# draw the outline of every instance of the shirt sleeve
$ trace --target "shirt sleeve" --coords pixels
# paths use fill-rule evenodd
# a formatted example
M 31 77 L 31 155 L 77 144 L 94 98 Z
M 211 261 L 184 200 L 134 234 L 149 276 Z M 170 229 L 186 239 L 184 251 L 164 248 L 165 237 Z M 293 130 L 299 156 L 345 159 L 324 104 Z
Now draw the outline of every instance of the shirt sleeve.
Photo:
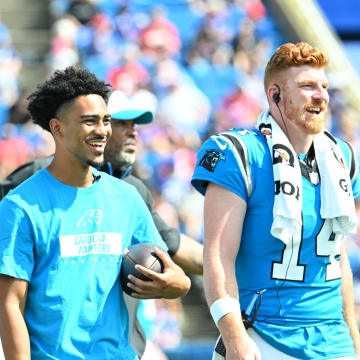
M 137 190 L 145 202 L 150 212 L 156 227 L 160 234 L 162 239 L 168 247 L 168 252 L 170 256 L 174 256 L 179 248 L 180 242 L 180 232 L 175 228 L 169 226 L 157 212 L 154 207 L 154 201 L 151 192 L 147 186 L 139 179 L 133 176 L 127 176 L 124 180 L 129 183 L 133 185 Z
M 133 194 L 138 198 L 136 202 L 137 202 L 136 219 L 135 229 L 132 242 L 133 244 L 141 242 L 145 242 L 154 244 L 158 246 L 168 252 L 168 248 L 167 246 L 161 237 L 159 232 L 156 227 L 153 219 L 150 212 L 141 196 L 137 192 Z
M 5 197 L 0 203 L 0 217 L 2 220 L 0 240 L 0 273 L 6 275 L 23 280 L 30 281 L 34 265 L 34 253 L 35 249 L 34 242 L 34 232 L 31 220 L 25 210 L 20 207 L 13 201 Z
M 153 210 L 151 214 L 157 229 L 159 232 L 163 241 L 164 241 L 168 248 L 168 252 L 171 257 L 175 255 L 178 250 L 180 243 L 180 232 L 176 229 L 166 224 L 165 222 L 155 210 Z

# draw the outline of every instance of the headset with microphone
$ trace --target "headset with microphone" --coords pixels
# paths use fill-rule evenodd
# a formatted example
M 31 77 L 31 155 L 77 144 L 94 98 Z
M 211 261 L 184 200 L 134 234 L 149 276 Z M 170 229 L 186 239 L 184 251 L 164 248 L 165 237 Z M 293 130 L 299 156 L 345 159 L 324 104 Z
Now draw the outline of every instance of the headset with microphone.
M 281 90 L 279 85 L 278 84 L 274 84 L 278 91 L 273 94 L 272 97 L 273 100 L 279 111 L 282 121 L 284 125 L 286 134 L 289 140 L 291 140 L 290 139 L 286 123 L 285 123 L 281 109 L 280 109 L 278 104 L 280 101 L 281 100 L 280 95 Z
M 278 92 L 274 93 L 272 97 L 274 102 L 275 102 L 276 106 L 280 101 L 281 100 L 280 95 L 280 89 L 279 85 L 275 84 L 273 85 L 277 88 Z

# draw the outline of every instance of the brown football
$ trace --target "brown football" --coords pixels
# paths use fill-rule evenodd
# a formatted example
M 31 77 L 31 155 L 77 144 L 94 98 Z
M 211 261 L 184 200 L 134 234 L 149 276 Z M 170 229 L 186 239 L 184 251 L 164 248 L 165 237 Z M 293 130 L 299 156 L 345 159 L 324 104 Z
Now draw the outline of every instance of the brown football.
M 163 264 L 160 259 L 156 255 L 154 249 L 155 245 L 148 243 L 139 243 L 132 246 L 125 250 L 122 261 L 120 276 L 121 285 L 124 292 L 131 296 L 131 293 L 134 293 L 134 290 L 128 287 L 127 284 L 130 280 L 128 279 L 128 275 L 133 275 L 138 278 L 145 281 L 150 281 L 150 279 L 144 275 L 135 268 L 135 265 L 138 264 L 151 270 L 159 273 L 163 272 Z

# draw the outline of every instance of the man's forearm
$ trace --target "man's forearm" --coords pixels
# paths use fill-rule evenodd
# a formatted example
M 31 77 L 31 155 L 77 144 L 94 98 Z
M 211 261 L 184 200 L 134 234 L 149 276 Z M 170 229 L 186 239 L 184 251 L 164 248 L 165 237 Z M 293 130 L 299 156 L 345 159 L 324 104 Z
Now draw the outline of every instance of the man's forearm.
M 259 351 L 254 343 L 248 335 L 242 320 L 239 303 L 239 308 L 225 314 L 218 319 L 217 325 L 222 337 L 226 350 L 226 359 L 260 359 Z M 235 277 L 233 276 L 234 271 L 225 270 L 226 277 L 229 281 L 223 286 L 219 286 L 222 276 L 216 277 L 216 271 L 211 271 L 215 268 L 220 268 L 215 263 L 212 269 L 205 266 L 204 275 L 205 273 L 204 284 L 208 303 L 210 307 L 218 299 L 226 299 L 226 297 L 232 297 L 233 299 L 237 299 L 238 295 Z
M 19 306 L 14 304 L 15 305 L 8 305 L 2 308 L 0 312 L 1 330 L 1 338 L 4 354 L 6 360 L 31 360 L 30 349 L 30 343 L 29 336 L 25 321 L 20 309 Z
M 189 237 L 181 233 L 180 238 L 180 244 L 178 249 L 176 253 L 172 258 L 174 262 L 182 268 L 185 272 L 195 274 L 202 275 L 203 271 L 203 245 Z

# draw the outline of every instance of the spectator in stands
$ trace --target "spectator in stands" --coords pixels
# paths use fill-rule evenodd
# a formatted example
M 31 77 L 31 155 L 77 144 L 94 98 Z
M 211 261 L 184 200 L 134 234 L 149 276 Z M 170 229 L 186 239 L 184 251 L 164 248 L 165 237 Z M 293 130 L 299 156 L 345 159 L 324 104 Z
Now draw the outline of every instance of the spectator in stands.
M 78 29 L 81 25 L 75 17 L 67 14 L 54 22 L 53 28 L 53 36 L 51 42 L 51 51 L 52 55 L 50 60 L 52 69 L 62 69 L 72 65 L 78 64 L 80 60 L 79 52 L 76 46 L 76 36 Z
M 235 91 L 226 96 L 215 113 L 214 120 L 215 124 L 214 128 L 214 132 L 217 133 L 224 131 L 232 127 L 252 128 L 256 122 L 258 116 L 262 109 L 261 105 L 258 99 L 250 94 L 243 88 L 243 84 L 239 82 Z
M 18 101 L 20 94 L 19 77 L 22 66 L 22 61 L 12 43 L 11 35 L 7 27 L 0 20 L 0 134 L 3 125 L 5 124 L 8 119 L 8 110 Z
M 138 88 L 145 88 L 150 82 L 150 75 L 147 69 L 138 61 L 139 53 L 139 48 L 135 45 L 128 45 L 124 48 L 124 52 L 121 63 L 117 64 L 110 68 L 107 74 L 107 79 L 111 85 L 115 88 L 120 90 L 130 97 L 134 95 Z
M 146 28 L 141 31 L 140 36 L 140 44 L 144 52 L 148 55 L 157 60 L 159 60 L 163 57 L 173 57 L 179 54 L 181 47 L 181 41 L 177 27 L 165 17 L 165 9 L 158 6 L 158 7 L 153 8 L 151 15 L 151 22 Z
M 23 137 L 19 136 L 13 136 L 0 140 L 0 181 L 4 179 L 7 175 L 13 171 L 21 165 L 28 161 L 30 157 L 29 155 L 30 151 L 29 144 Z M 12 125 L 7 124 L 4 128 L 5 133 L 7 128 Z
M 158 63 L 157 73 L 155 77 L 158 86 L 163 88 L 164 96 L 159 99 L 159 121 L 167 124 L 168 127 L 175 129 L 175 131 L 181 134 L 196 133 L 200 135 L 205 131 L 209 118 L 211 109 L 211 105 L 208 99 L 191 80 L 182 73 L 177 62 L 167 59 Z

